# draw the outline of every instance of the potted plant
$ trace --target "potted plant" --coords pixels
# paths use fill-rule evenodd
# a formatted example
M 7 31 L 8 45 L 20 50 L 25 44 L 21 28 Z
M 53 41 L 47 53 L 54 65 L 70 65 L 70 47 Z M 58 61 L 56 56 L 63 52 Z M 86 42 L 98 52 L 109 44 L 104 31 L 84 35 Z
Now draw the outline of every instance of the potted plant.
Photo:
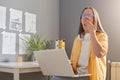
M 49 41 L 43 37 L 39 36 L 41 35 L 35 34 L 30 38 L 26 37 L 24 39 L 26 43 L 26 52 L 27 52 L 26 56 L 26 60 L 29 61 L 34 61 L 35 59 L 34 54 L 33 56 L 33 51 L 43 50 L 47 48 L 47 46 L 49 43 Z

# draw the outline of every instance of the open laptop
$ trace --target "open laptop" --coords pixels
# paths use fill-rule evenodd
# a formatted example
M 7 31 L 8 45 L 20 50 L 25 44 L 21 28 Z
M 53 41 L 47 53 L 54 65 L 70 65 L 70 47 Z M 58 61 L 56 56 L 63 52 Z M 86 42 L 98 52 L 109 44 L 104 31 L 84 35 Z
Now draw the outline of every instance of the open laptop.
M 74 77 L 79 77 L 90 76 L 90 74 L 85 74 L 75 75 L 73 71 L 72 67 L 68 59 L 65 49 L 49 49 L 51 50 L 46 50 L 34 51 L 34 54 L 36 58 L 41 70 L 43 74 L 44 75 L 55 76 L 59 76 Z

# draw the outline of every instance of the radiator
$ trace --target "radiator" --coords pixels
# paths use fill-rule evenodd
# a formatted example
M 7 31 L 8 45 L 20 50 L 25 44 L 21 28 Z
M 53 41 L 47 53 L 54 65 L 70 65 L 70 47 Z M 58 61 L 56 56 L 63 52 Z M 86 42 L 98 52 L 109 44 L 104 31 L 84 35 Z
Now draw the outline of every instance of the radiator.
M 111 62 L 111 80 L 120 80 L 120 62 Z

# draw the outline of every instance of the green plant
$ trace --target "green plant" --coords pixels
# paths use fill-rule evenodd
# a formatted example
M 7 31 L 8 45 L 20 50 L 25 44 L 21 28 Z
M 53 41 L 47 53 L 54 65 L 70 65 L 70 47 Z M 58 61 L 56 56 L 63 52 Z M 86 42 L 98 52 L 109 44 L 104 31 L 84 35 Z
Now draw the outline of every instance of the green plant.
M 30 60 L 34 61 L 35 59 L 34 54 L 33 56 L 33 51 L 43 50 L 46 49 L 46 48 L 49 43 L 50 42 L 46 39 L 44 38 L 46 37 L 41 37 L 40 35 L 36 34 L 34 34 L 31 38 L 25 37 L 24 39 L 26 43 L 26 53 L 27 51 L 26 60 L 28 61 L 32 61 Z

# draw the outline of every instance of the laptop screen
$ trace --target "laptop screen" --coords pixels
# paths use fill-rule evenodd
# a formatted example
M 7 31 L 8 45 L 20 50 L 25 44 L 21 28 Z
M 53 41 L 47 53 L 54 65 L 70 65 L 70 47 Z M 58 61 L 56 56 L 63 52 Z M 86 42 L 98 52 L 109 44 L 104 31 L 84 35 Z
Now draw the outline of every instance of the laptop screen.
M 44 75 L 48 75 L 63 76 L 74 76 L 74 73 L 72 68 L 69 62 L 65 49 L 52 49 L 48 50 L 44 50 L 38 51 L 34 51 L 35 56 L 42 71 Z

